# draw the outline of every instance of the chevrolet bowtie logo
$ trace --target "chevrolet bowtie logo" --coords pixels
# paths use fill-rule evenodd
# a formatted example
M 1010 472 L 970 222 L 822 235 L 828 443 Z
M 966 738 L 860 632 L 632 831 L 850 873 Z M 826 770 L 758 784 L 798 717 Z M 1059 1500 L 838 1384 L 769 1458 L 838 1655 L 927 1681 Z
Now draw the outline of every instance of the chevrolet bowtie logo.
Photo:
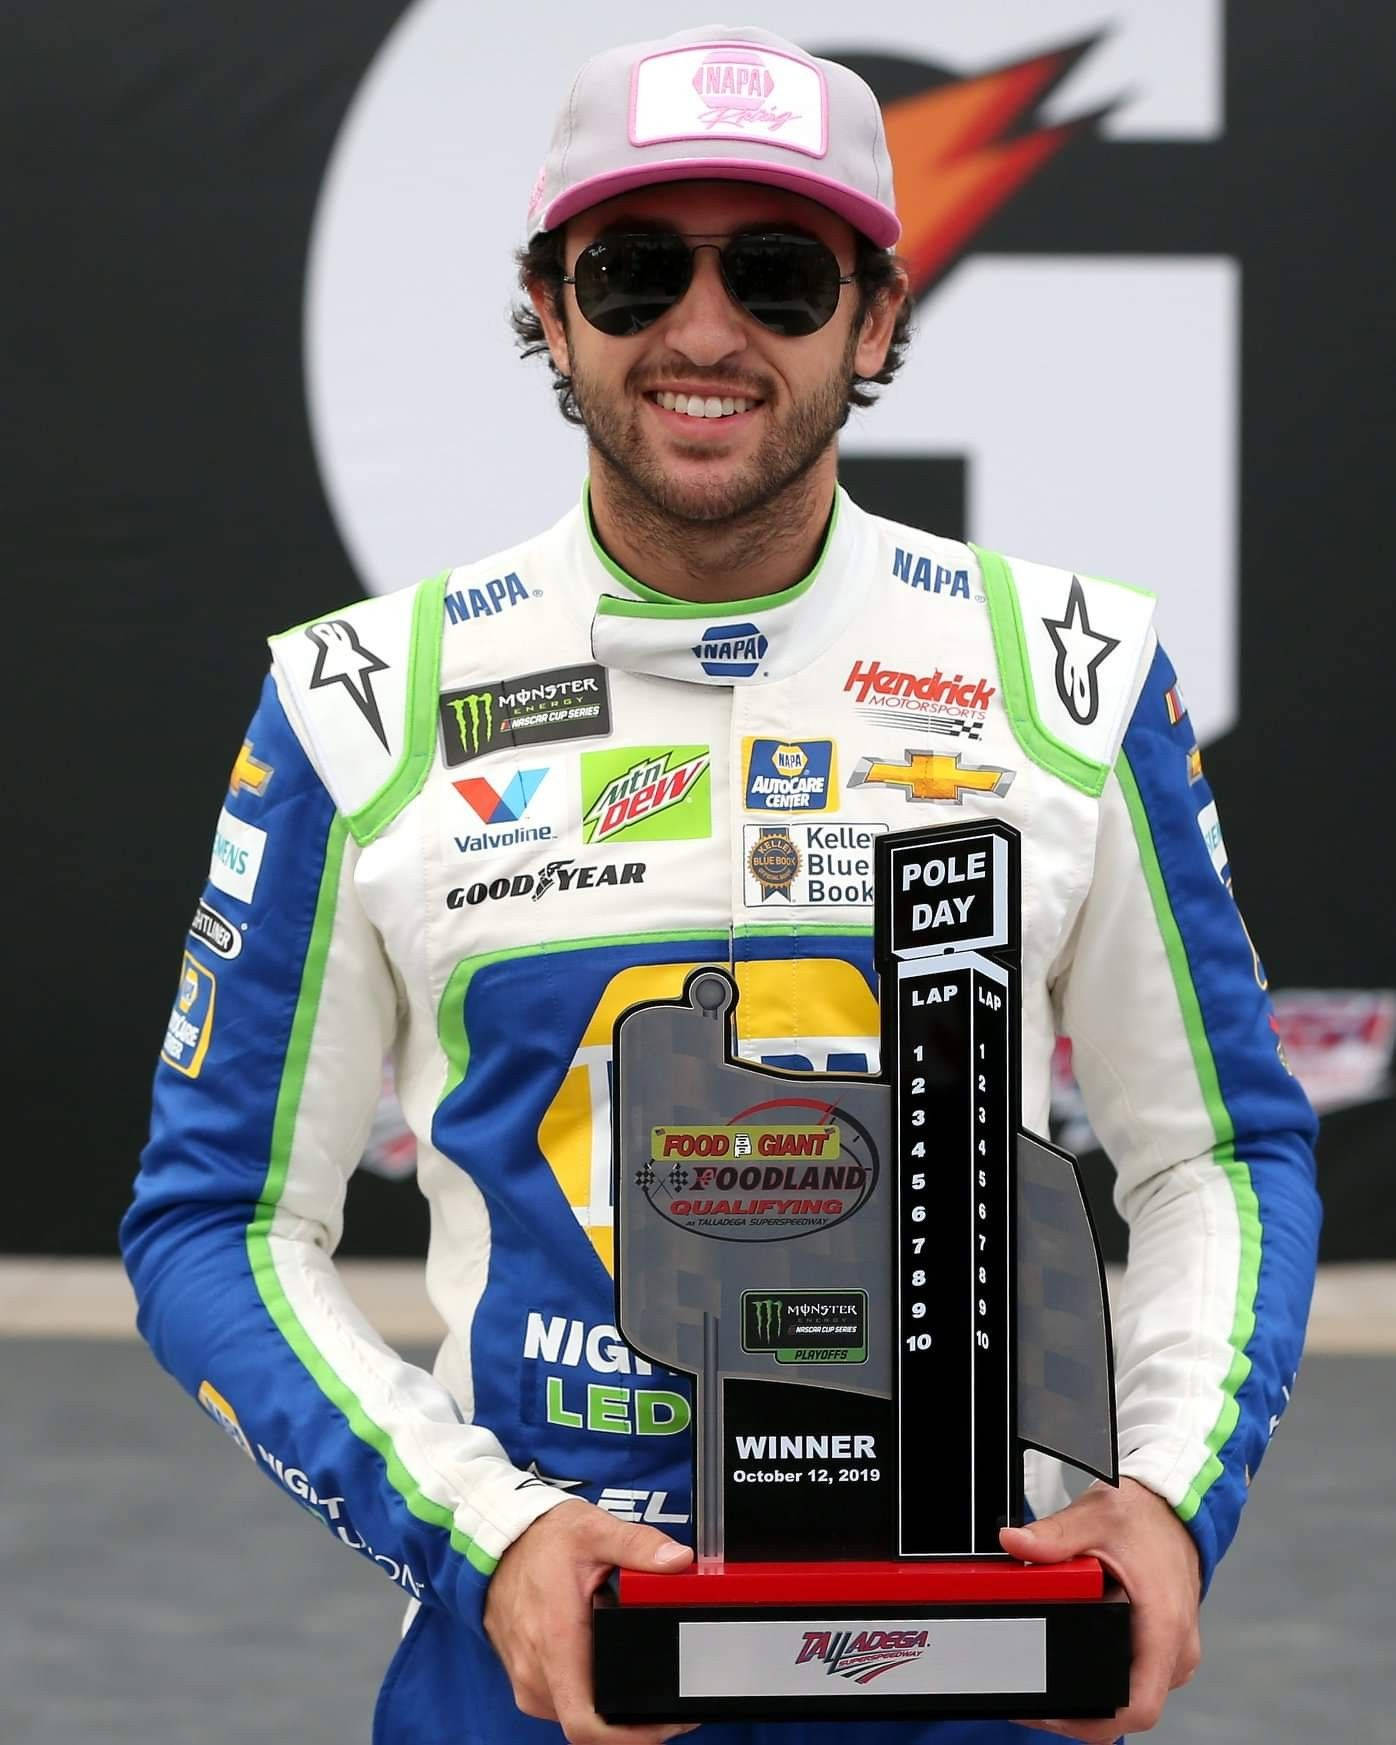
M 1015 772 L 996 766 L 961 766 L 959 754 L 928 753 L 908 750 L 899 764 L 866 756 L 861 759 L 849 780 L 849 785 L 885 784 L 905 787 L 907 799 L 919 801 L 947 801 L 960 804 L 965 790 L 1004 795 L 1011 786 Z
M 229 780 L 229 792 L 235 796 L 245 788 L 258 796 L 263 793 L 274 772 L 273 767 L 253 756 L 252 740 L 245 740 L 232 768 Z

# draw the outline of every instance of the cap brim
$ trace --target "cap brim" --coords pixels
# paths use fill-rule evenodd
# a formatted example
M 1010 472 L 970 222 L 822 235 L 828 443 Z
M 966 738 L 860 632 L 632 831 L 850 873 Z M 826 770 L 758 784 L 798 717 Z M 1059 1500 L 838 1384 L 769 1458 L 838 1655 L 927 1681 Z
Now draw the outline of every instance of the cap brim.
M 891 208 L 833 180 L 795 166 L 785 167 L 762 161 L 702 157 L 635 166 L 598 175 L 574 185 L 543 209 L 532 233 L 554 229 L 579 212 L 632 189 L 678 181 L 699 180 L 732 180 L 778 187 L 803 196 L 839 214 L 878 247 L 892 248 L 901 236 L 901 223 Z

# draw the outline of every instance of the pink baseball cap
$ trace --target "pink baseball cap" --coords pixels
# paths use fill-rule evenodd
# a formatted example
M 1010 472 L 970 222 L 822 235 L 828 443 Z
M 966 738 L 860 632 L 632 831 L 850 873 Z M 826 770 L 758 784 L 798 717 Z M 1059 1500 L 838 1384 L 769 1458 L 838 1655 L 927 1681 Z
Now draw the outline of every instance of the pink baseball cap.
M 712 26 L 682 31 L 662 39 L 605 50 L 582 65 L 559 117 L 529 205 L 528 237 L 556 228 L 573 214 L 632 188 L 679 180 L 728 179 L 783 187 L 833 209 L 880 248 L 894 246 L 902 230 L 895 211 L 891 162 L 877 98 L 863 79 L 840 63 L 811 57 L 795 44 L 757 27 Z

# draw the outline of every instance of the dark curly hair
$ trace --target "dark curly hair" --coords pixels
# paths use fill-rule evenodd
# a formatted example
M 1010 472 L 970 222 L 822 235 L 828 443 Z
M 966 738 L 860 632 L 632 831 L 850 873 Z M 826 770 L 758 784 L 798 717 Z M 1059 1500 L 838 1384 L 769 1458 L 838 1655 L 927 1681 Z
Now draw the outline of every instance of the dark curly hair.
M 542 232 L 516 254 L 519 284 L 525 292 L 537 285 L 557 308 L 564 274 L 562 229 Z M 560 411 L 569 424 L 582 425 L 570 378 L 559 371 L 549 352 L 542 323 L 530 302 L 517 302 L 510 311 L 511 324 L 523 357 L 547 356 Z M 860 300 L 854 327 L 862 321 L 876 300 L 899 283 L 906 270 L 900 258 L 858 235 L 855 270 Z M 873 386 L 889 384 L 901 365 L 910 337 L 912 302 L 909 294 L 898 309 L 883 369 L 872 377 L 855 377 L 848 390 L 848 408 L 866 408 L 874 403 Z

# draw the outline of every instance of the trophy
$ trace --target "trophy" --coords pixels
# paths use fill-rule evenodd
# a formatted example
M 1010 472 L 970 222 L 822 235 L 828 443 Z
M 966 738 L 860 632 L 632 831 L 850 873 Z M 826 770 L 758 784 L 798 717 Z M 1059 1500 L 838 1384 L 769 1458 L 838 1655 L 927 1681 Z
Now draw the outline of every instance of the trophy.
M 594 1610 L 595 1706 L 609 1720 L 890 1716 L 1035 1718 L 1109 1715 L 1129 1700 L 1129 1604 L 1092 1558 L 1028 1566 L 1000 1551 L 998 1528 L 1024 1522 L 1023 1452 L 1034 1447 L 1117 1484 L 1113 1370 L 1103 1265 L 1074 1158 L 1020 1127 L 1019 836 L 1008 824 L 993 820 L 884 835 L 876 843 L 874 952 L 880 982 L 881 1074 L 775 1072 L 735 1057 L 736 981 L 721 967 L 692 972 L 679 999 L 633 1005 L 615 1023 L 613 1156 L 618 1328 L 633 1350 L 693 1379 L 696 1564 L 677 1575 L 624 1571 Z

